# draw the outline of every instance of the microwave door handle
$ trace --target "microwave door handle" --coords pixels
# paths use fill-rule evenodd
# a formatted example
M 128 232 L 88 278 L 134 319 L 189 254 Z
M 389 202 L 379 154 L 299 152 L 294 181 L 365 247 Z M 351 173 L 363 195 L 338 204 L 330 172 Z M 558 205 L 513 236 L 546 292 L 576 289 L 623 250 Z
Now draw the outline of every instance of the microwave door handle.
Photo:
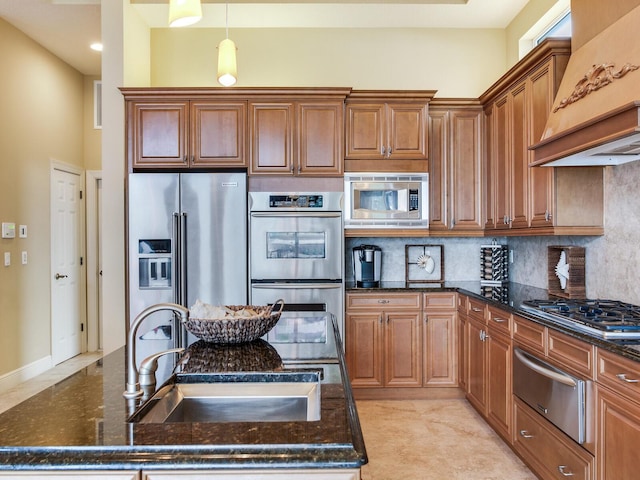
M 577 385 L 576 381 L 570 377 L 549 369 L 531 360 L 529 355 L 528 355 L 516 347 L 514 351 L 515 356 L 526 366 L 540 374 L 546 377 L 571 387 L 576 387 Z

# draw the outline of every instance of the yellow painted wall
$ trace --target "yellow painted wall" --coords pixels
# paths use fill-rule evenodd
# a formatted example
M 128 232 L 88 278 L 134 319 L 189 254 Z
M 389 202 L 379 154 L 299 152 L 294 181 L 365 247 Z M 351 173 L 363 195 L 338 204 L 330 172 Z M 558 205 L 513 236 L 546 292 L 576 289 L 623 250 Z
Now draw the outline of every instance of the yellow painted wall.
M 83 76 L 0 18 L 0 60 L 3 64 L 0 79 L 0 92 L 11 92 L 2 96 L 0 112 L 0 221 L 28 225 L 28 238 L 0 239 L 0 253 L 11 252 L 12 264 L 8 267 L 0 266 L 0 376 L 50 356 L 50 204 L 49 195 L 50 163 L 52 159 L 83 168 Z M 28 252 L 29 263 L 23 266 L 20 262 L 20 254 L 23 250 Z
M 390 29 L 233 29 L 228 36 L 236 42 L 239 80 L 237 86 L 337 86 L 358 89 L 392 89 L 437 90 L 439 97 L 477 97 L 506 71 L 505 40 L 504 30 L 488 29 Z M 151 85 L 156 86 L 219 86 L 216 81 L 217 44 L 224 38 L 224 30 L 199 28 L 183 29 L 164 28 L 151 30 Z

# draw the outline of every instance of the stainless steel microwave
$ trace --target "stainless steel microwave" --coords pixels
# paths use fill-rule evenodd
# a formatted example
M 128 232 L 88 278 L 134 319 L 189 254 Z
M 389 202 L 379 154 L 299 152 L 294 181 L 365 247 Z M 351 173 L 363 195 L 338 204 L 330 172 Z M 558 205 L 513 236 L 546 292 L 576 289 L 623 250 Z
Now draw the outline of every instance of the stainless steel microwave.
M 428 202 L 429 195 L 428 180 L 428 174 L 360 173 L 349 173 L 344 175 L 344 228 L 428 228 L 429 221 L 428 216 L 429 209 Z

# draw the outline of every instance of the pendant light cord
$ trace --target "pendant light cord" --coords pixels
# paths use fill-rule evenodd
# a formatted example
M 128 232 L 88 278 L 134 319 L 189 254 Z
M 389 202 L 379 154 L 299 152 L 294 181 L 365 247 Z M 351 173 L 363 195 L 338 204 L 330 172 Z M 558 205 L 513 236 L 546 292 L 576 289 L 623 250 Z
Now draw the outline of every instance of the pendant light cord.
M 225 3 L 225 17 L 226 37 L 227 39 L 229 37 L 228 32 L 228 3 L 229 2 Z

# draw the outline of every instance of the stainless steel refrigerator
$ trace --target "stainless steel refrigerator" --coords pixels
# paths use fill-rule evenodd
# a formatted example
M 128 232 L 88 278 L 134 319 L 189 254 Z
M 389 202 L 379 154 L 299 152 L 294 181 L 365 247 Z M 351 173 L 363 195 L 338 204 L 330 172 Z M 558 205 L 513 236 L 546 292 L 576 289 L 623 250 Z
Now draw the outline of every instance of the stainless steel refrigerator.
M 128 306 L 130 323 L 144 308 L 158 303 L 171 302 L 190 307 L 198 299 L 211 304 L 247 304 L 247 184 L 246 173 L 133 173 L 128 176 L 128 258 L 129 286 Z M 179 334 L 179 324 L 169 311 L 162 311 L 152 314 L 138 329 L 136 360 L 137 365 L 149 355 L 174 347 Z M 159 362 L 162 369 L 165 362 Z

